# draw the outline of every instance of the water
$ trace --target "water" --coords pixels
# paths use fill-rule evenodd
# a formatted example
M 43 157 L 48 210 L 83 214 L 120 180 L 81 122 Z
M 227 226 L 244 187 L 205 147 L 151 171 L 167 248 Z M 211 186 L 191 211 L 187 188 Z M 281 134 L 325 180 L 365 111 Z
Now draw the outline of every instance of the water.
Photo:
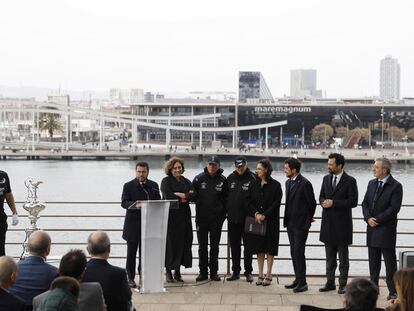
M 43 201 L 75 201 L 79 202 L 92 201 L 100 202 L 104 201 L 115 202 L 120 202 L 123 184 L 135 177 L 135 161 L 41 161 L 11 160 L 9 161 L 0 161 L 0 169 L 7 172 L 11 180 L 11 185 L 16 201 L 22 201 L 26 200 L 26 189 L 24 185 L 24 181 L 28 175 L 44 182 L 40 187 L 38 192 L 39 198 Z M 40 218 L 39 227 L 58 230 L 51 232 L 53 242 L 65 242 L 65 245 L 55 245 L 52 250 L 52 255 L 61 255 L 70 248 L 77 247 L 84 248 L 88 232 L 76 232 L 58 231 L 63 228 L 114 229 L 122 229 L 124 210 L 117 203 L 110 205 L 85 205 L 49 204 L 43 214 L 120 215 L 109 219 L 89 217 Z M 414 165 L 396 164 L 393 168 L 393 176 L 403 184 L 404 190 L 403 204 L 414 204 L 414 192 L 410 191 L 414 186 L 414 179 L 410 177 L 414 174 Z M 354 163 L 348 163 L 345 168 L 348 173 L 357 178 L 359 193 L 359 204 L 362 200 L 368 181 L 373 178 L 371 165 Z M 313 183 L 316 199 L 319 194 L 322 178 L 327 172 L 326 164 L 308 162 L 303 164 L 302 173 Z M 150 168 L 149 178 L 159 183 L 165 175 L 163 171 L 164 159 L 160 157 L 152 157 L 139 159 L 148 161 Z M 24 238 L 24 231 L 8 232 L 7 241 L 17 243 L 13 245 L 8 245 L 6 251 L 10 255 L 19 256 L 21 251 L 20 243 Z M 205 164 L 200 162 L 196 159 L 185 159 L 185 176 L 191 180 L 202 171 Z M 368 274 L 368 265 L 364 262 L 351 262 L 350 274 Z M 324 261 L 308 261 L 308 273 L 323 274 L 325 265 Z M 281 260 L 276 262 L 274 270 L 277 273 L 292 273 L 290 260 Z M 273 176 L 281 183 L 284 190 L 283 161 L 273 162 L 274 171 Z M 324 249 L 319 247 L 307 247 L 307 257 L 325 258 Z M 367 258 L 367 251 L 366 247 L 350 248 L 350 258 Z M 112 246 L 112 255 L 123 257 L 126 253 L 125 244 Z M 399 235 L 397 244 L 414 245 L 410 235 Z M 412 231 L 412 224 L 406 221 L 399 221 L 399 231 Z M 121 233 L 116 231 L 110 231 L 111 242 L 122 243 Z M 406 208 L 401 209 L 400 217 L 414 217 L 414 208 Z M 222 167 L 226 176 L 233 170 L 231 161 L 222 161 Z M 365 245 L 365 234 L 354 234 L 354 244 Z M 354 231 L 365 231 L 365 222 L 356 220 L 354 224 Z M 279 251 L 279 257 L 290 258 L 288 247 L 280 246 Z M 309 244 L 320 244 L 317 233 L 310 233 L 308 240 Z M 28 223 L 27 218 L 21 217 L 17 229 L 24 229 Z M 353 213 L 354 217 L 362 217 L 361 207 L 357 207 Z M 288 244 L 287 234 L 282 232 L 280 243 Z M 317 220 L 312 226 L 312 230 L 319 230 L 321 220 Z M 113 263 L 123 266 L 125 261 L 121 259 L 112 259 Z M 221 246 L 220 251 L 221 258 L 226 256 L 226 246 Z M 197 259 L 193 260 L 193 268 L 187 271 L 197 271 Z M 26 214 L 19 203 L 17 207 L 20 215 Z M 220 265 L 220 270 L 225 271 L 227 266 L 223 260 Z M 221 243 L 227 243 L 226 235 L 222 234 Z M 193 246 L 193 257 L 197 256 L 197 247 Z M 316 216 L 320 216 L 321 210 L 318 206 Z M 251 162 L 249 167 L 255 167 L 255 163 Z M 197 242 L 196 235 L 193 242 Z M 283 207 L 280 214 L 283 215 Z

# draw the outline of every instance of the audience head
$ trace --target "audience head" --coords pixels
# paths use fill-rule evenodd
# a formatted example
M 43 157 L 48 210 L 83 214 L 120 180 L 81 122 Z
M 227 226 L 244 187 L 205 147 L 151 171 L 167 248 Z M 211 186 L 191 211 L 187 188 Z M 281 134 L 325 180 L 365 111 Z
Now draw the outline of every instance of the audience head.
M 259 178 L 263 180 L 268 180 L 269 176 L 270 177 L 273 170 L 271 163 L 268 159 L 262 159 L 258 161 L 256 169 L 256 173 Z
M 414 303 L 414 268 L 406 268 L 408 269 L 403 269 L 396 272 L 393 277 L 394 282 L 397 293 L 399 304 L 399 311 L 409 311 L 413 309 Z
M 388 159 L 384 157 L 382 158 L 377 158 L 375 161 L 373 168 L 374 176 L 377 178 L 382 179 L 384 178 L 391 173 L 391 169 L 392 165 L 389 159 Z
M 53 281 L 50 288 L 51 290 L 58 289 L 56 288 L 62 289 L 70 293 L 77 298 L 79 295 L 79 286 L 80 288 L 79 282 L 75 279 L 71 277 L 64 276 L 60 276 L 53 280 Z
M 82 250 L 78 249 L 71 250 L 63 256 L 60 262 L 59 271 L 60 275 L 74 278 L 78 280 L 82 279 L 87 263 L 87 259 L 85 254 Z
M 18 267 L 16 263 L 12 257 L 8 256 L 4 256 L 0 257 L 0 288 L 4 288 L 6 289 L 13 286 L 16 281 L 18 272 Z
M 87 247 L 88 251 L 92 256 L 101 258 L 105 259 L 109 258 L 110 248 L 110 241 L 109 237 L 106 232 L 102 231 L 96 231 L 92 233 L 91 233 L 88 238 L 88 245 Z
M 184 172 L 185 171 L 183 158 L 182 159 L 178 157 L 172 157 L 165 163 L 164 170 L 165 174 L 171 176 L 176 177 L 176 178 L 181 176 Z
M 371 281 L 366 279 L 353 279 L 346 287 L 344 299 L 345 309 L 359 310 L 364 311 L 370 311 L 376 309 L 376 304 L 379 293 L 378 287 Z
M 291 178 L 295 176 L 300 173 L 301 166 L 301 162 L 297 159 L 292 157 L 287 159 L 286 159 L 284 163 L 284 171 L 286 175 L 286 177 Z
M 329 173 L 334 174 L 338 174 L 343 170 L 345 163 L 345 159 L 343 155 L 338 153 L 331 153 L 328 157 L 328 169 Z
M 35 230 L 37 231 L 32 232 L 29 237 L 28 240 L 28 248 L 30 255 L 39 256 L 45 258 L 49 255 L 51 246 L 51 239 L 49 235 L 49 234 L 44 231 L 40 230 Z

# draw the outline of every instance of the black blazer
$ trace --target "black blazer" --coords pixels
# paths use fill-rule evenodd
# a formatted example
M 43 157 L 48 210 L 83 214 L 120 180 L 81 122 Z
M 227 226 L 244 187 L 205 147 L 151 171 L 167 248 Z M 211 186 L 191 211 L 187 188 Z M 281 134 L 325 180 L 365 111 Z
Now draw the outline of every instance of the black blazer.
M 333 200 L 333 206 L 330 208 L 322 208 L 322 218 L 320 234 L 320 241 L 329 245 L 348 245 L 352 244 L 353 229 L 352 214 L 352 208 L 356 207 L 358 202 L 358 190 L 356 180 L 345 172 L 343 174 L 335 189 L 332 188 L 332 173 L 324 176 L 320 193 L 319 200 L 321 204 L 325 199 L 329 199 Z
M 106 305 L 107 305 L 107 311 L 126 311 L 128 310 L 132 294 L 127 282 L 127 275 L 125 269 L 110 265 L 107 260 L 91 258 L 88 262 L 82 282 L 97 282 L 101 285 Z
M 134 179 L 124 184 L 122 195 L 122 201 L 121 206 L 125 209 L 127 209 L 125 219 L 124 221 L 123 234 L 122 236 L 124 240 L 132 242 L 139 242 L 141 237 L 141 210 L 128 210 L 128 207 L 132 205 L 135 201 L 140 200 L 160 200 L 161 198 L 158 185 L 155 181 L 147 180 L 145 184 L 141 185 L 135 177 Z
M 374 203 L 374 198 L 377 187 L 377 179 L 372 179 L 369 183 L 362 204 L 364 219 L 367 222 L 369 218 L 374 217 L 380 225 L 374 228 L 367 225 L 367 246 L 382 248 L 395 248 L 396 244 L 397 224 L 397 215 L 400 210 L 403 194 L 402 185 L 390 175 L 386 182 L 378 192 L 376 201 Z
M 291 190 L 289 190 L 289 180 L 286 181 L 286 200 L 284 218 L 284 227 L 288 227 L 288 229 L 308 230 L 310 228 L 313 217 L 315 212 L 316 206 L 316 202 L 312 185 L 306 178 L 300 174 L 296 177 L 295 184 Z
M 24 301 L 1 288 L 0 289 L 0 311 L 24 311 L 25 309 L 25 305 Z

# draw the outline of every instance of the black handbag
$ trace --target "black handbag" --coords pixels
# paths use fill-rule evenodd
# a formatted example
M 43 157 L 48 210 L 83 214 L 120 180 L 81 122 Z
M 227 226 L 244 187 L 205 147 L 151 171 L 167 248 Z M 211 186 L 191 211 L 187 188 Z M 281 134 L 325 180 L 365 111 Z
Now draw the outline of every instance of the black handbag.
M 244 229 L 246 233 L 248 233 L 261 236 L 265 236 L 266 234 L 266 221 L 260 223 L 256 222 L 255 218 L 250 216 L 246 216 L 245 221 L 245 227 Z

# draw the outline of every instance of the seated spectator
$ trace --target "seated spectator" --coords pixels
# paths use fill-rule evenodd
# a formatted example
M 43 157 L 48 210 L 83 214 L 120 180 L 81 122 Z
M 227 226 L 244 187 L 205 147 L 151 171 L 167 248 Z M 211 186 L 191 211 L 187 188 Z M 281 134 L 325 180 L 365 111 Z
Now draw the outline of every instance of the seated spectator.
M 376 308 L 376 304 L 379 293 L 378 287 L 374 283 L 369 280 L 365 279 L 354 279 L 347 285 L 345 289 L 344 302 L 344 308 L 340 309 L 327 309 L 315 307 L 307 305 L 301 305 L 300 311 L 321 311 L 325 310 L 334 311 L 332 310 L 338 311 L 342 310 L 343 311 L 347 310 L 350 311 L 377 311 L 384 310 Z
M 46 232 L 40 230 L 32 232 L 28 240 L 28 244 L 29 256 L 25 259 L 18 262 L 19 272 L 16 282 L 13 287 L 10 288 L 10 292 L 24 301 L 26 305 L 26 310 L 32 310 L 32 301 L 34 297 L 48 290 L 52 282 L 58 275 L 57 268 L 47 263 L 46 264 L 46 259 L 50 252 L 51 246 L 51 238 Z
M 87 264 L 87 267 L 83 278 L 83 282 L 97 282 L 101 285 L 108 311 L 123 311 L 130 310 L 131 306 L 131 291 L 127 281 L 126 270 L 109 264 L 107 260 L 108 260 L 110 252 L 110 240 L 107 234 L 102 231 L 97 231 L 90 234 L 88 238 L 88 251 L 92 257 Z
M 104 300 L 102 289 L 99 283 L 95 282 L 80 283 L 78 306 L 79 311 L 106 311 L 106 306 Z M 74 278 L 81 282 L 86 268 L 87 260 L 85 253 L 81 250 L 77 249 L 78 250 L 72 250 L 63 256 L 60 262 L 59 271 L 59 276 L 65 276 Z M 42 302 L 50 293 L 50 290 L 37 296 L 33 300 L 33 310 L 37 311 L 39 306 Z
M 403 269 L 396 272 L 393 277 L 394 283 L 396 290 L 398 298 L 390 301 L 390 306 L 385 309 L 387 311 L 414 311 L 414 268 L 407 268 L 407 269 Z
M 2 256 L 0 259 L 0 311 L 25 311 L 25 305 L 24 301 L 10 293 L 8 290 L 15 282 L 17 277 L 18 271 L 18 267 L 13 258 L 8 256 Z
M 77 299 L 79 294 L 79 282 L 75 279 L 71 277 L 57 277 L 52 283 L 50 292 L 41 303 L 38 308 L 39 311 L 77 311 L 78 309 Z

